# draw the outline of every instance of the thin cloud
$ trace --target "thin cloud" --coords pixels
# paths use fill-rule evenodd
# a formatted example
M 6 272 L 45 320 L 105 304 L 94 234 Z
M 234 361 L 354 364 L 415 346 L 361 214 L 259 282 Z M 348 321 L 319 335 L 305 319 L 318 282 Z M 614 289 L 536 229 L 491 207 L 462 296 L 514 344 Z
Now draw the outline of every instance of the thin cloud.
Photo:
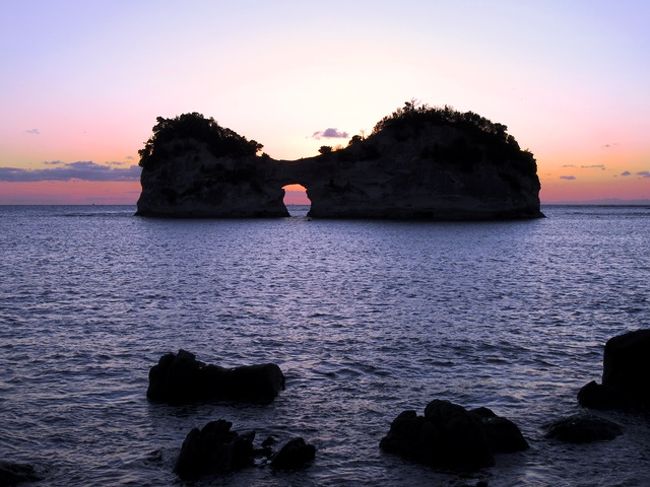
M 130 161 L 134 160 L 134 157 L 129 155 L 130 156 L 125 156 L 125 158 L 124 159 L 128 161 Z
M 577 166 L 573 164 L 566 164 L 561 166 L 564 168 L 574 168 Z
M 0 181 L 13 182 L 58 181 L 78 180 L 91 181 L 129 181 L 138 180 L 140 176 L 141 168 L 135 165 L 130 166 L 126 168 L 119 168 L 97 163 L 90 161 L 78 161 L 70 163 L 63 163 L 59 166 L 50 168 L 38 169 L 28 169 L 9 167 L 0 167 Z
M 583 169 L 598 169 L 605 170 L 606 168 L 606 166 L 602 164 L 594 164 L 592 165 L 585 165 L 579 166 Z
M 44 164 L 47 165 L 60 165 L 64 164 L 64 162 L 59 160 L 55 160 L 51 161 L 44 161 Z
M 560 179 L 567 180 L 576 180 L 576 177 L 572 175 L 567 175 L 569 176 L 560 176 Z
M 627 171 L 625 171 L 621 173 L 620 176 L 627 177 L 625 176 L 630 176 L 631 174 L 631 172 Z
M 616 142 L 612 142 L 614 143 L 608 143 L 601 146 L 601 147 L 606 149 L 609 148 L 617 146 L 619 144 Z
M 645 178 L 650 178 L 650 171 L 641 171 L 636 173 L 639 176 Z
M 25 131 L 27 134 L 36 135 L 40 135 L 40 130 L 36 128 L 32 128 Z
M 328 128 L 321 131 L 317 131 L 313 133 L 311 137 L 315 139 L 328 138 L 348 138 L 349 136 L 348 132 L 342 131 L 335 128 Z

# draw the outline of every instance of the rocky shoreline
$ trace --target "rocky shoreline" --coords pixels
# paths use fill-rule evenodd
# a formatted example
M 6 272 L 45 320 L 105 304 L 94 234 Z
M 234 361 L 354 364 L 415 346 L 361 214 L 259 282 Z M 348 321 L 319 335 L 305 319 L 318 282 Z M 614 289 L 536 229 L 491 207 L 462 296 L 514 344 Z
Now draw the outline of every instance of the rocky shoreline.
M 378 446 L 384 451 L 447 472 L 480 472 L 492 466 L 500 455 L 526 451 L 530 445 L 516 424 L 484 407 L 469 410 L 445 400 L 435 399 L 428 403 L 422 416 L 413 410 L 404 411 L 395 418 Z M 274 364 L 251 365 L 229 369 L 199 362 L 191 352 L 180 350 L 176 353 L 167 353 L 150 369 L 147 396 L 151 401 L 175 405 L 214 400 L 269 404 L 285 386 L 285 379 L 280 367 Z M 232 431 L 232 423 L 223 418 L 190 431 L 184 440 L 174 466 L 175 473 L 183 480 L 192 480 L 207 476 L 216 476 L 254 466 L 293 471 L 307 467 L 316 460 L 316 448 L 300 437 L 287 438 L 281 448 L 274 450 L 276 439 L 270 436 L 255 447 L 255 431 Z M 603 385 L 607 387 L 607 401 L 585 402 L 584 387 L 578 395 L 581 406 L 614 409 L 635 413 L 647 413 L 650 378 L 650 330 L 637 330 L 612 338 L 605 347 Z M 581 444 L 613 440 L 625 432 L 617 423 L 591 413 L 581 412 L 565 418 L 559 418 L 546 425 L 542 437 L 548 440 L 551 448 L 554 441 Z M 41 480 L 37 467 L 0 460 L 0 485 L 14 485 Z M 485 480 L 476 485 L 488 485 Z
M 499 455 L 527 451 L 529 444 L 517 425 L 508 419 L 497 415 L 489 408 L 481 407 L 469 410 L 445 400 L 433 399 L 426 407 L 422 416 L 413 410 L 402 411 L 393 421 L 388 432 L 381 440 L 379 446 L 384 452 L 446 471 L 465 472 L 477 472 L 494 465 Z M 196 478 L 203 474 L 218 474 L 252 466 L 255 455 L 268 459 L 261 465 L 292 470 L 307 467 L 315 458 L 316 449 L 301 438 L 290 439 L 279 452 L 274 453 L 270 447 L 274 440 L 268 437 L 258 449 L 253 446 L 255 432 L 239 433 L 230 431 L 231 423 L 222 419 L 207 425 L 201 430 L 195 428 L 188 435 L 182 446 L 175 470 L 181 478 Z M 647 393 L 650 379 L 650 330 L 638 330 L 611 339 L 606 347 L 604 360 L 606 383 L 610 384 L 614 376 L 622 384 L 635 384 L 636 397 Z M 582 412 L 565 418 L 559 418 L 545 425 L 543 438 L 564 443 L 588 443 L 613 440 L 625 432 L 621 426 L 605 418 L 589 413 Z M 195 361 L 194 355 L 181 350 L 177 355 L 167 354 L 161 357 L 161 363 L 178 363 L 170 358 Z M 239 387 L 255 389 L 255 382 L 241 381 Z M 616 389 L 623 398 L 630 398 L 630 391 L 620 387 Z M 197 397 L 190 392 L 186 400 Z M 155 371 L 153 380 L 160 380 Z M 626 404 L 619 401 L 612 401 L 617 404 Z M 488 485 L 484 480 L 479 485 Z

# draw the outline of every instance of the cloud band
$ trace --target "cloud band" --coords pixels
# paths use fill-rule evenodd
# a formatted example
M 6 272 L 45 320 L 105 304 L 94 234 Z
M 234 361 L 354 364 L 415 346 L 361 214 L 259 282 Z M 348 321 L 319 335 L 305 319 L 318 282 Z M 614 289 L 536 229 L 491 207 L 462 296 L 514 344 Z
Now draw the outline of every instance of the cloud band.
M 92 181 L 128 181 L 139 180 L 141 169 L 138 165 L 134 165 L 124 168 L 100 164 L 90 161 L 78 161 L 76 162 L 59 164 L 55 167 L 40 169 L 27 169 L 11 167 L 0 167 L 0 181 L 11 182 L 59 181 L 77 180 Z

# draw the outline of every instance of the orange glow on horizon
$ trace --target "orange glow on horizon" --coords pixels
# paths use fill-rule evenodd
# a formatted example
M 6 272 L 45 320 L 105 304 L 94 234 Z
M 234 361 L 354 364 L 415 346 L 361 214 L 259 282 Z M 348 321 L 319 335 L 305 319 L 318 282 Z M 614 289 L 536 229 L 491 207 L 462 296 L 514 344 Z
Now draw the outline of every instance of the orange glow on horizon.
M 567 202 L 575 201 L 580 202 L 608 199 L 650 200 L 650 177 L 644 177 L 638 174 L 643 167 L 630 167 L 629 175 L 623 176 L 620 169 L 581 168 L 578 164 L 573 167 L 556 167 L 550 170 L 542 169 L 538 172 L 541 184 L 540 199 L 542 203 Z M 138 181 L 113 182 L 87 181 L 62 181 L 12 182 L 0 181 L 0 204 L 123 204 L 130 205 L 135 204 L 142 188 Z M 311 204 L 304 187 L 298 184 L 284 186 L 285 194 L 285 204 L 307 205 Z
M 585 202 L 601 200 L 650 200 L 650 178 L 633 175 L 628 176 L 610 176 L 610 180 L 581 181 L 579 175 L 574 179 L 562 179 L 558 177 L 553 179 L 542 179 L 542 188 L 540 192 L 540 199 L 542 203 L 566 202 Z
M 283 187 L 284 190 L 288 192 L 306 192 L 306 188 L 303 186 L 299 184 L 291 184 Z
M 73 180 L 68 181 L 7 182 L 0 181 L 0 204 L 6 205 L 15 204 L 79 205 L 96 204 L 114 204 L 135 205 L 141 191 L 140 181 L 87 181 Z
M 650 168 L 646 154 L 650 148 L 638 147 L 614 142 L 605 144 L 595 144 L 590 148 L 585 148 L 581 151 L 574 150 L 563 152 L 542 151 L 535 154 L 538 162 L 538 174 L 541 184 L 540 198 L 542 203 L 565 202 L 583 202 L 595 200 L 650 200 L 650 178 L 644 176 Z

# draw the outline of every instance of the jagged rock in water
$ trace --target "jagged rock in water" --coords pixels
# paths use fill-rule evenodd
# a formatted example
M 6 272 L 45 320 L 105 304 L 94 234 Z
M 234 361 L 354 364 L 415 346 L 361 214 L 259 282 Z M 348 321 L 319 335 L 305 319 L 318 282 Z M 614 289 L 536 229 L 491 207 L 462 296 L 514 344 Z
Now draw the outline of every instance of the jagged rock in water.
M 602 385 L 592 381 L 583 387 L 578 394 L 578 401 L 583 406 L 596 409 L 605 409 L 628 408 L 650 410 L 650 330 L 638 330 L 614 337 L 607 341 L 605 348 L 602 381 Z
M 535 160 L 531 153 L 522 150 L 503 125 L 493 123 L 471 112 L 459 113 L 448 108 L 433 109 L 406 104 L 405 108 L 398 110 L 378 123 L 372 135 L 366 138 L 354 136 L 347 148 L 296 161 L 276 161 L 265 155 L 257 157 L 256 152 L 261 146 L 197 114 L 186 114 L 174 119 L 159 118 L 152 137 L 140 154 L 142 192 L 138 204 L 138 215 L 182 217 L 275 217 L 288 215 L 283 199 L 285 184 L 300 184 L 305 186 L 312 204 L 309 216 L 328 218 L 416 218 L 442 220 L 537 218 L 541 216 L 538 194 L 540 189 Z
M 33 482 L 40 479 L 35 472 L 34 468 L 31 465 L 0 460 L 0 486 L 12 486 L 27 482 Z
M 493 465 L 495 453 L 518 451 L 527 449 L 528 445 L 514 423 L 499 417 L 486 408 L 473 412 L 448 401 L 434 400 L 427 405 L 424 416 L 420 416 L 414 411 L 404 411 L 392 422 L 389 433 L 381 440 L 380 446 L 384 451 L 397 454 L 409 459 L 438 468 L 465 470 L 473 470 Z
M 278 469 L 298 469 L 303 467 L 314 459 L 316 450 L 314 446 L 306 443 L 303 438 L 299 437 L 289 440 L 273 457 L 271 463 L 271 467 Z
M 194 428 L 189 432 L 184 441 L 174 469 L 181 479 L 188 480 L 196 479 L 207 474 L 225 473 L 241 469 L 253 464 L 254 454 L 253 442 L 255 434 L 254 432 L 243 434 L 231 431 L 232 423 L 224 420 L 217 420 L 206 424 L 201 430 Z
M 589 414 L 576 414 L 557 421 L 547 426 L 547 430 L 546 437 L 569 443 L 590 443 L 590 442 L 611 440 L 622 434 L 622 429 L 620 425 L 605 419 Z
M 157 364 L 150 369 L 147 396 L 150 400 L 175 404 L 206 400 L 230 400 L 261 403 L 270 403 L 284 387 L 285 379 L 281 369 L 275 364 L 263 364 L 238 367 L 229 369 L 213 365 L 208 365 L 196 359 L 194 354 L 180 349 L 178 354 L 168 353 L 162 356 Z

